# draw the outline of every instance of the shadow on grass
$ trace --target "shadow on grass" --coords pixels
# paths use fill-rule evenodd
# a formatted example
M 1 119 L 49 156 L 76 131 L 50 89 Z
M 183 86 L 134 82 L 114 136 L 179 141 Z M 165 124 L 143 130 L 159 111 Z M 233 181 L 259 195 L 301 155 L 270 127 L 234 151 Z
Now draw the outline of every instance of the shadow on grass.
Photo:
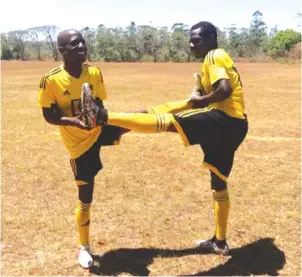
M 284 252 L 276 247 L 272 238 L 264 238 L 238 248 L 233 248 L 230 253 L 230 259 L 224 264 L 218 266 L 207 271 L 202 271 L 198 273 L 187 273 L 191 276 L 222 276 L 230 276 L 239 275 L 244 276 L 266 274 L 273 276 L 278 275 L 278 270 L 282 269 L 286 261 Z M 147 267 L 153 263 L 154 258 L 158 258 L 181 257 L 189 255 L 206 255 L 211 253 L 205 252 L 197 248 L 178 250 L 151 248 L 140 248 L 136 249 L 122 248 L 104 253 L 102 256 L 94 255 L 94 264 L 89 272 L 99 275 L 115 275 L 123 273 L 128 273 L 134 276 L 147 276 L 150 272 Z M 169 275 L 173 274 L 173 268 L 170 272 L 166 272 L 165 275 Z

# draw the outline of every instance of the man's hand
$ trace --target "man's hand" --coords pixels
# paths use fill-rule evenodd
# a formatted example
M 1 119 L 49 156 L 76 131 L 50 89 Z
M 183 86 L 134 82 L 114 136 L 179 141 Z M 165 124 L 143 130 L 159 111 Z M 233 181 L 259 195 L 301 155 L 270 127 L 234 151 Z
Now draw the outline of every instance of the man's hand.
M 188 100 L 189 103 L 192 103 L 192 107 L 193 109 L 196 108 L 203 108 L 209 105 L 209 102 L 207 98 L 209 97 L 205 96 L 201 96 L 196 94 L 192 94 Z
M 83 116 L 82 112 L 79 116 L 75 117 L 62 117 L 61 120 L 63 124 L 64 125 L 68 125 L 76 127 L 82 129 L 89 130 L 93 127 L 89 125 L 86 125 L 82 120 Z
M 188 99 L 188 101 L 189 103 L 191 98 L 205 95 L 205 92 L 203 87 L 201 81 L 202 76 L 198 73 L 196 71 L 193 75 L 193 76 L 195 79 L 195 85 L 192 90 L 191 94 Z
M 49 108 L 42 108 L 42 111 L 44 119 L 50 124 L 62 126 L 72 126 L 77 127 L 81 129 L 89 130 L 93 127 L 85 124 L 82 120 L 84 115 L 82 112 L 79 116 L 73 117 L 66 117 L 62 116 L 62 113 L 59 108 L 56 104 L 54 104 Z
M 197 94 L 201 96 L 206 94 L 205 93 L 204 89 L 202 85 L 202 75 L 196 72 L 193 75 L 193 76 L 195 79 L 195 85 L 192 90 L 192 94 Z

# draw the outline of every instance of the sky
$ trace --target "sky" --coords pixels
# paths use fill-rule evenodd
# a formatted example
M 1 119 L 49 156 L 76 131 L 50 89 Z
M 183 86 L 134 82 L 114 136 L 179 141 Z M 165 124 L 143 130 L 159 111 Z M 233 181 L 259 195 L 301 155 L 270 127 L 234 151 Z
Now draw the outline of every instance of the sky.
M 298 31 L 302 29 L 297 26 L 302 24 L 302 19 L 296 19 L 297 12 L 302 13 L 302 0 L 277 0 L 274 4 L 270 4 L 271 0 L 253 0 L 249 1 L 239 0 L 197 0 L 183 1 L 177 0 L 151 0 L 149 1 L 139 0 L 53 0 L 49 1 L 35 0 L 17 0 L 13 1 L 1 1 L 0 32 L 6 32 L 14 30 L 26 29 L 32 27 L 44 25 L 56 25 L 62 29 L 72 28 L 77 29 L 81 29 L 87 26 L 94 28 L 103 23 L 107 27 L 126 27 L 133 21 L 138 25 L 151 25 L 155 27 L 167 26 L 170 28 L 175 22 L 181 22 L 190 26 L 200 21 L 209 21 L 221 29 L 228 27 L 234 24 L 239 28 L 244 27 L 249 27 L 254 12 L 258 10 L 263 14 L 263 20 L 269 28 L 276 26 L 281 30 L 292 28 Z

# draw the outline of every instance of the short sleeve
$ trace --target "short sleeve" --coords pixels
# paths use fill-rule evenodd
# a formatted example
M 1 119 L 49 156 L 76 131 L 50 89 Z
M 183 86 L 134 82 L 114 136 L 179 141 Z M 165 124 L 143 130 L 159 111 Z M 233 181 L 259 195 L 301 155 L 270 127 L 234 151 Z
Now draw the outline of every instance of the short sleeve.
M 97 80 L 97 87 L 96 96 L 100 98 L 102 100 L 108 99 L 107 98 L 107 93 L 104 82 L 103 76 L 101 71 L 98 67 L 97 73 L 98 71 L 97 75 L 98 73 Z
M 52 104 L 56 103 L 55 97 L 51 89 L 51 83 L 48 77 L 43 76 L 41 79 L 40 84 L 38 100 L 40 107 L 50 108 Z
M 209 53 L 207 57 L 210 81 L 211 85 L 215 84 L 218 80 L 223 79 L 229 79 L 229 77 L 227 73 L 228 63 L 228 55 L 225 51 L 214 50 Z

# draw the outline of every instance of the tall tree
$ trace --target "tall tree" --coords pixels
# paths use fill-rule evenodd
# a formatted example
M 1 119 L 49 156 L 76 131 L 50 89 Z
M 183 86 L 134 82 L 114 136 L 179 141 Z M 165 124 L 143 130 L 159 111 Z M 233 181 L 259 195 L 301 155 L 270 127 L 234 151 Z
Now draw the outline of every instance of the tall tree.
M 14 58 L 13 55 L 13 53 L 10 44 L 8 40 L 8 35 L 3 33 L 1 35 L 1 60 L 10 60 Z
M 9 33 L 9 35 L 11 35 L 12 36 L 14 45 L 13 50 L 16 54 L 16 58 L 19 60 L 20 59 L 24 61 L 25 59 L 25 50 L 27 39 L 29 35 L 28 31 L 26 30 L 17 30 Z
M 172 33 L 171 37 L 172 41 L 171 42 L 172 50 L 174 54 L 174 56 L 172 60 L 177 62 L 184 61 L 190 61 L 191 57 L 191 52 L 189 48 L 189 30 L 188 25 L 187 25 L 183 23 L 174 23 L 171 29 Z
M 99 25 L 97 31 L 97 47 L 98 55 L 107 62 L 114 61 L 120 61 L 121 57 L 119 52 L 116 48 L 116 42 L 115 38 L 116 30 L 113 28 L 107 28 L 103 25 Z
M 217 33 L 218 43 L 219 47 L 223 48 L 227 48 L 228 41 L 227 36 L 227 30 L 226 28 L 222 30 L 221 31 L 218 27 L 217 29 Z
M 256 54 L 263 51 L 262 50 L 264 45 L 264 43 L 267 37 L 266 30 L 267 28 L 265 23 L 262 18 L 263 14 L 259 11 L 257 11 L 253 13 L 253 18 L 251 22 L 250 29 L 250 37 L 249 42 L 250 46 L 250 50 L 252 54 Z
M 161 61 L 170 61 L 169 48 L 171 37 L 170 33 L 168 31 L 168 27 L 161 27 L 158 31 L 158 50 L 157 48 L 158 54 L 158 59 Z
M 97 33 L 95 29 L 88 27 L 86 27 L 82 29 L 81 32 L 83 35 L 86 41 L 87 49 L 87 57 L 90 62 L 94 57 L 95 57 L 97 52 L 96 49 L 96 37 Z
M 40 31 L 45 37 L 45 41 L 49 49 L 52 52 L 52 56 L 55 61 L 57 61 L 59 57 L 59 54 L 57 48 L 57 43 L 56 39 L 57 33 L 59 29 L 60 28 L 55 25 L 46 25 L 38 27 Z
M 232 24 L 231 26 L 226 29 L 228 37 L 228 42 L 226 48 L 231 52 L 232 56 L 237 57 L 243 57 L 247 51 L 247 47 L 249 38 L 248 30 L 244 28 L 238 29 L 237 28 L 235 24 Z
M 103 59 L 106 61 L 107 61 L 108 43 L 106 36 L 107 35 L 107 31 L 105 25 L 101 24 L 97 27 L 96 33 L 97 47 L 97 51 L 99 58 Z
M 41 53 L 42 42 L 40 41 L 41 29 L 40 27 L 35 27 L 28 29 L 29 36 L 32 40 L 34 46 L 37 52 L 37 58 L 40 62 L 42 60 Z
M 228 37 L 228 41 L 227 46 L 228 50 L 231 52 L 232 56 L 236 57 L 238 56 L 237 49 L 240 42 L 240 36 L 237 30 L 237 28 L 235 24 L 232 24 L 230 27 L 226 28 L 227 33 Z
M 146 56 L 148 56 L 152 57 L 153 61 L 157 62 L 157 47 L 156 43 L 157 35 L 157 29 L 149 25 L 142 25 L 137 27 L 137 32 L 139 44 L 138 47 L 140 53 Z
M 135 22 L 132 21 L 130 25 L 126 27 L 126 29 L 124 33 L 127 45 L 128 45 L 128 49 L 127 49 L 125 54 L 128 61 L 139 61 L 142 55 L 141 54 L 139 47 L 139 41 L 137 31 L 137 27 L 135 23 Z
M 112 28 L 113 42 L 113 47 L 118 53 L 120 57 L 120 60 L 123 62 L 127 61 L 127 56 L 128 58 L 127 51 L 128 47 L 126 37 L 125 32 L 123 29 L 123 28 L 118 27 L 113 29 Z

